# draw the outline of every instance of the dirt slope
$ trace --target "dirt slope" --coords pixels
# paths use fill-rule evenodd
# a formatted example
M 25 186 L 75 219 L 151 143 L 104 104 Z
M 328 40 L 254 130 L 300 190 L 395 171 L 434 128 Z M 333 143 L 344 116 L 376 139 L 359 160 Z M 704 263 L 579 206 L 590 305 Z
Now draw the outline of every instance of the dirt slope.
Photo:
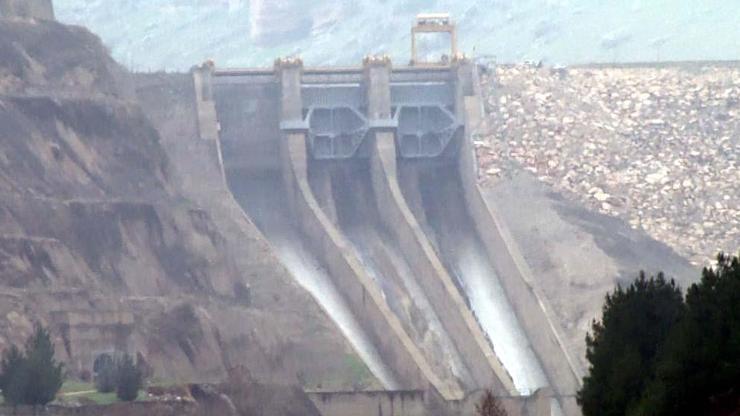
M 26 337 L 36 320 L 52 325 L 60 354 L 73 375 L 89 368 L 96 353 L 118 349 L 140 353 L 154 368 L 158 377 L 192 381 L 220 379 L 227 368 L 241 363 L 249 367 L 257 379 L 273 382 L 345 387 L 351 384 L 353 354 L 335 327 L 307 293 L 296 286 L 250 223 L 228 211 L 234 207 L 216 197 L 194 200 L 162 144 L 161 134 L 138 104 L 132 78 L 110 58 L 98 38 L 83 29 L 50 22 L 0 21 L 0 350 Z

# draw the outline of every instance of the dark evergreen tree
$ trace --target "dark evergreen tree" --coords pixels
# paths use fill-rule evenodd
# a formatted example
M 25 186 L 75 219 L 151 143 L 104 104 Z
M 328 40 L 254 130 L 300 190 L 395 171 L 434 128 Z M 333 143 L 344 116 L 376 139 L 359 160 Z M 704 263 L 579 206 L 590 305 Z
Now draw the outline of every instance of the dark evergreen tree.
M 587 358 L 590 364 L 588 374 L 584 379 L 584 384 L 577 397 L 585 416 L 623 416 L 638 405 L 644 390 L 654 377 L 656 356 L 662 348 L 669 333 L 683 313 L 683 301 L 681 291 L 673 281 L 667 281 L 662 274 L 648 279 L 643 272 L 626 290 L 620 287 L 606 297 L 602 320 L 592 324 L 592 333 L 587 335 Z
M 132 401 L 136 399 L 143 384 L 143 377 L 141 372 L 134 362 L 131 356 L 126 353 L 123 358 L 118 362 L 116 394 L 119 399 L 125 401 Z
M 685 316 L 672 332 L 666 345 L 666 350 L 657 364 L 656 379 L 649 387 L 638 410 L 633 414 L 654 416 L 671 415 L 727 415 L 740 413 L 740 260 L 719 254 L 717 268 L 703 270 L 701 282 L 692 286 L 687 292 Z
M 24 396 L 27 383 L 26 358 L 17 346 L 12 345 L 8 351 L 6 352 L 0 365 L 0 386 L 5 402 L 12 405 L 20 404 L 24 402 Z
M 28 384 L 25 390 L 25 404 L 40 405 L 44 405 L 54 400 L 63 383 L 63 363 L 57 363 L 54 357 L 54 347 L 49 332 L 40 325 L 36 327 L 34 334 L 29 339 L 26 344 L 26 367 L 28 374 Z
M 117 365 L 113 358 L 108 354 L 101 354 L 96 359 L 93 366 L 93 370 L 95 375 L 95 385 L 98 392 L 105 393 L 110 393 L 115 391 L 117 382 Z
M 37 326 L 34 332 L 26 342 L 24 355 L 15 345 L 11 347 L 5 355 L 0 366 L 0 386 L 3 390 L 3 396 L 8 403 L 15 405 L 21 404 L 34 405 L 44 405 L 54 400 L 63 383 L 63 364 L 57 363 L 54 357 L 54 348 L 48 331 L 41 326 Z
M 496 398 L 491 390 L 487 390 L 482 398 L 480 403 L 476 404 L 476 416 L 507 416 L 507 413 L 504 408 L 500 401 Z

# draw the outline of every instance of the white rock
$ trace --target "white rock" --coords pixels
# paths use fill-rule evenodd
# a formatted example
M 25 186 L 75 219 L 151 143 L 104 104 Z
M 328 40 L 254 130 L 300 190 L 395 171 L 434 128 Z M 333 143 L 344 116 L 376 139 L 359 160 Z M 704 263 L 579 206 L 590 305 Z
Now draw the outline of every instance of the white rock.
M 610 197 L 610 195 L 602 191 L 595 193 L 594 196 L 594 197 L 597 201 L 602 202 L 603 202 L 609 199 Z

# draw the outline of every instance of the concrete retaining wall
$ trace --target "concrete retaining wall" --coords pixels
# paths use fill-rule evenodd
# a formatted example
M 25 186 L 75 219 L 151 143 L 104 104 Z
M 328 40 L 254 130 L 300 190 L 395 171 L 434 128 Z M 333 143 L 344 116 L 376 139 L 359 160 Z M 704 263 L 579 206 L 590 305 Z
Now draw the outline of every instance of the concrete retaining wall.
M 427 416 L 427 405 L 424 391 L 401 391 L 397 392 L 385 391 L 378 392 L 340 392 L 318 393 L 308 393 L 309 397 L 323 416 Z
M 309 392 L 308 396 L 323 416 L 439 416 L 443 415 L 452 416 L 470 416 L 476 414 L 476 405 L 480 403 L 485 392 L 477 391 L 468 395 L 462 400 L 445 403 L 436 403 L 422 391 L 370 391 L 366 392 Z M 532 396 L 496 396 L 509 416 L 552 416 L 552 392 L 547 389 L 535 392 Z

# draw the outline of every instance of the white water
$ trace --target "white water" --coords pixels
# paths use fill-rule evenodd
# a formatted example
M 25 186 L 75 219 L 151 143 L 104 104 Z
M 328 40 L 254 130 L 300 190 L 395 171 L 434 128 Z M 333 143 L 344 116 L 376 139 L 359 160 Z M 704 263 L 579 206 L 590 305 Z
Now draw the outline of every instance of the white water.
M 401 387 L 391 371 L 384 363 L 379 353 L 352 313 L 346 302 L 334 285 L 325 270 L 319 265 L 314 257 L 307 252 L 300 242 L 287 238 L 273 237 L 269 239 L 275 248 L 280 259 L 296 279 L 298 283 L 310 293 L 338 326 L 340 330 L 359 356 L 385 388 L 391 390 L 397 390 Z
M 474 313 L 493 345 L 495 353 L 511 376 L 515 386 L 520 394 L 527 395 L 548 384 L 544 373 L 523 331 L 504 291 L 487 259 L 473 238 L 464 238 L 457 249 L 457 266 L 461 273 L 460 277 Z

